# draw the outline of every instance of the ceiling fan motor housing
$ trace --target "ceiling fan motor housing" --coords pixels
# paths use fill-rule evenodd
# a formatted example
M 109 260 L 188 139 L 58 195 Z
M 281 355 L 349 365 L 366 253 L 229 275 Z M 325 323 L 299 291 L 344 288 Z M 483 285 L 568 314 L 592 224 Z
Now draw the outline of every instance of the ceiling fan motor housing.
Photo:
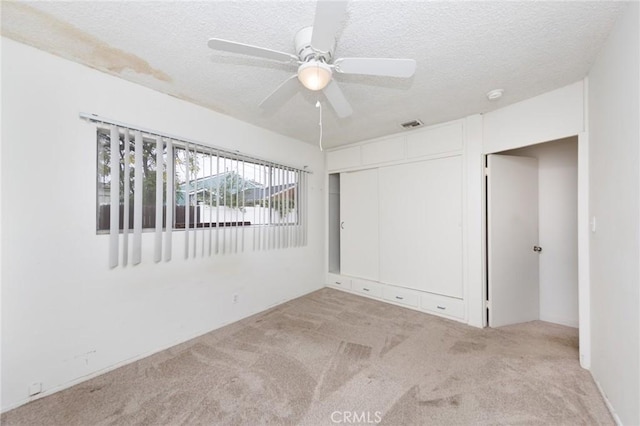
M 332 59 L 335 48 L 335 40 L 330 50 L 326 52 L 321 52 L 314 49 L 311 45 L 311 40 L 313 31 L 313 27 L 305 27 L 297 32 L 294 39 L 296 53 L 302 62 L 307 62 L 313 60 L 319 60 L 325 63 L 330 63 Z

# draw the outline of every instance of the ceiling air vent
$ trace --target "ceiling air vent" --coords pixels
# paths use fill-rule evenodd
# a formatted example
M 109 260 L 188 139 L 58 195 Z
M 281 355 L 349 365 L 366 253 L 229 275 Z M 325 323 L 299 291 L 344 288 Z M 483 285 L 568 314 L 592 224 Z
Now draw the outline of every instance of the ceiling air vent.
M 422 121 L 418 120 L 414 120 L 403 123 L 401 123 L 401 126 L 406 129 L 412 129 L 420 127 L 424 125 L 424 124 Z

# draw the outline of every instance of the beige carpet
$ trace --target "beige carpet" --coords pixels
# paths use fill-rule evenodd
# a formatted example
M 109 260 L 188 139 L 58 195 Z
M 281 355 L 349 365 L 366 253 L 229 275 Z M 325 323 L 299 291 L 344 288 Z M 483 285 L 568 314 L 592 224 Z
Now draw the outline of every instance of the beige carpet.
M 530 424 L 553 425 L 586 424 L 614 424 L 589 373 L 578 365 L 577 330 L 542 322 L 535 322 L 495 329 L 480 330 L 447 320 L 329 289 L 323 289 L 270 310 L 6 413 L 1 418 L 3 425 L 218 425 L 300 424 L 307 425 L 361 424 L 404 425 L 459 425 Z

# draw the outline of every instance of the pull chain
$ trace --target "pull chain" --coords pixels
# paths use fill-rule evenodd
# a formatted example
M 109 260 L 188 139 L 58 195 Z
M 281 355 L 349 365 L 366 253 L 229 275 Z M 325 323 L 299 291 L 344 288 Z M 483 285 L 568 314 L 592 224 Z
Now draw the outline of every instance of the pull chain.
M 320 151 L 323 151 L 322 140 L 323 133 L 322 114 L 322 108 L 321 104 L 318 100 L 315 105 L 317 109 L 318 107 L 319 109 L 319 123 L 318 123 L 320 130 L 319 141 L 319 145 Z

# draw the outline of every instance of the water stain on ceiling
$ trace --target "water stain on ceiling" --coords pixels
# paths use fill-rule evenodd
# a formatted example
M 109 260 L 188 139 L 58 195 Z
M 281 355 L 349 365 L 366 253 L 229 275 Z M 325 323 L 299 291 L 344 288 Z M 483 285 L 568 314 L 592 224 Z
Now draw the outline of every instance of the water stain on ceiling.
M 1 33 L 2 35 L 15 40 L 97 69 L 115 74 L 122 74 L 126 69 L 138 74 L 147 75 L 164 82 L 172 82 L 171 77 L 160 70 L 154 68 L 145 60 L 128 52 L 113 47 L 101 40 L 79 29 L 73 25 L 62 21 L 49 14 L 34 8 L 24 3 L 14 2 L 2 2 L 2 15 L 11 19 L 3 19 Z M 38 27 L 42 33 L 37 37 L 33 37 L 20 29 L 26 24 L 28 20 L 28 25 Z

